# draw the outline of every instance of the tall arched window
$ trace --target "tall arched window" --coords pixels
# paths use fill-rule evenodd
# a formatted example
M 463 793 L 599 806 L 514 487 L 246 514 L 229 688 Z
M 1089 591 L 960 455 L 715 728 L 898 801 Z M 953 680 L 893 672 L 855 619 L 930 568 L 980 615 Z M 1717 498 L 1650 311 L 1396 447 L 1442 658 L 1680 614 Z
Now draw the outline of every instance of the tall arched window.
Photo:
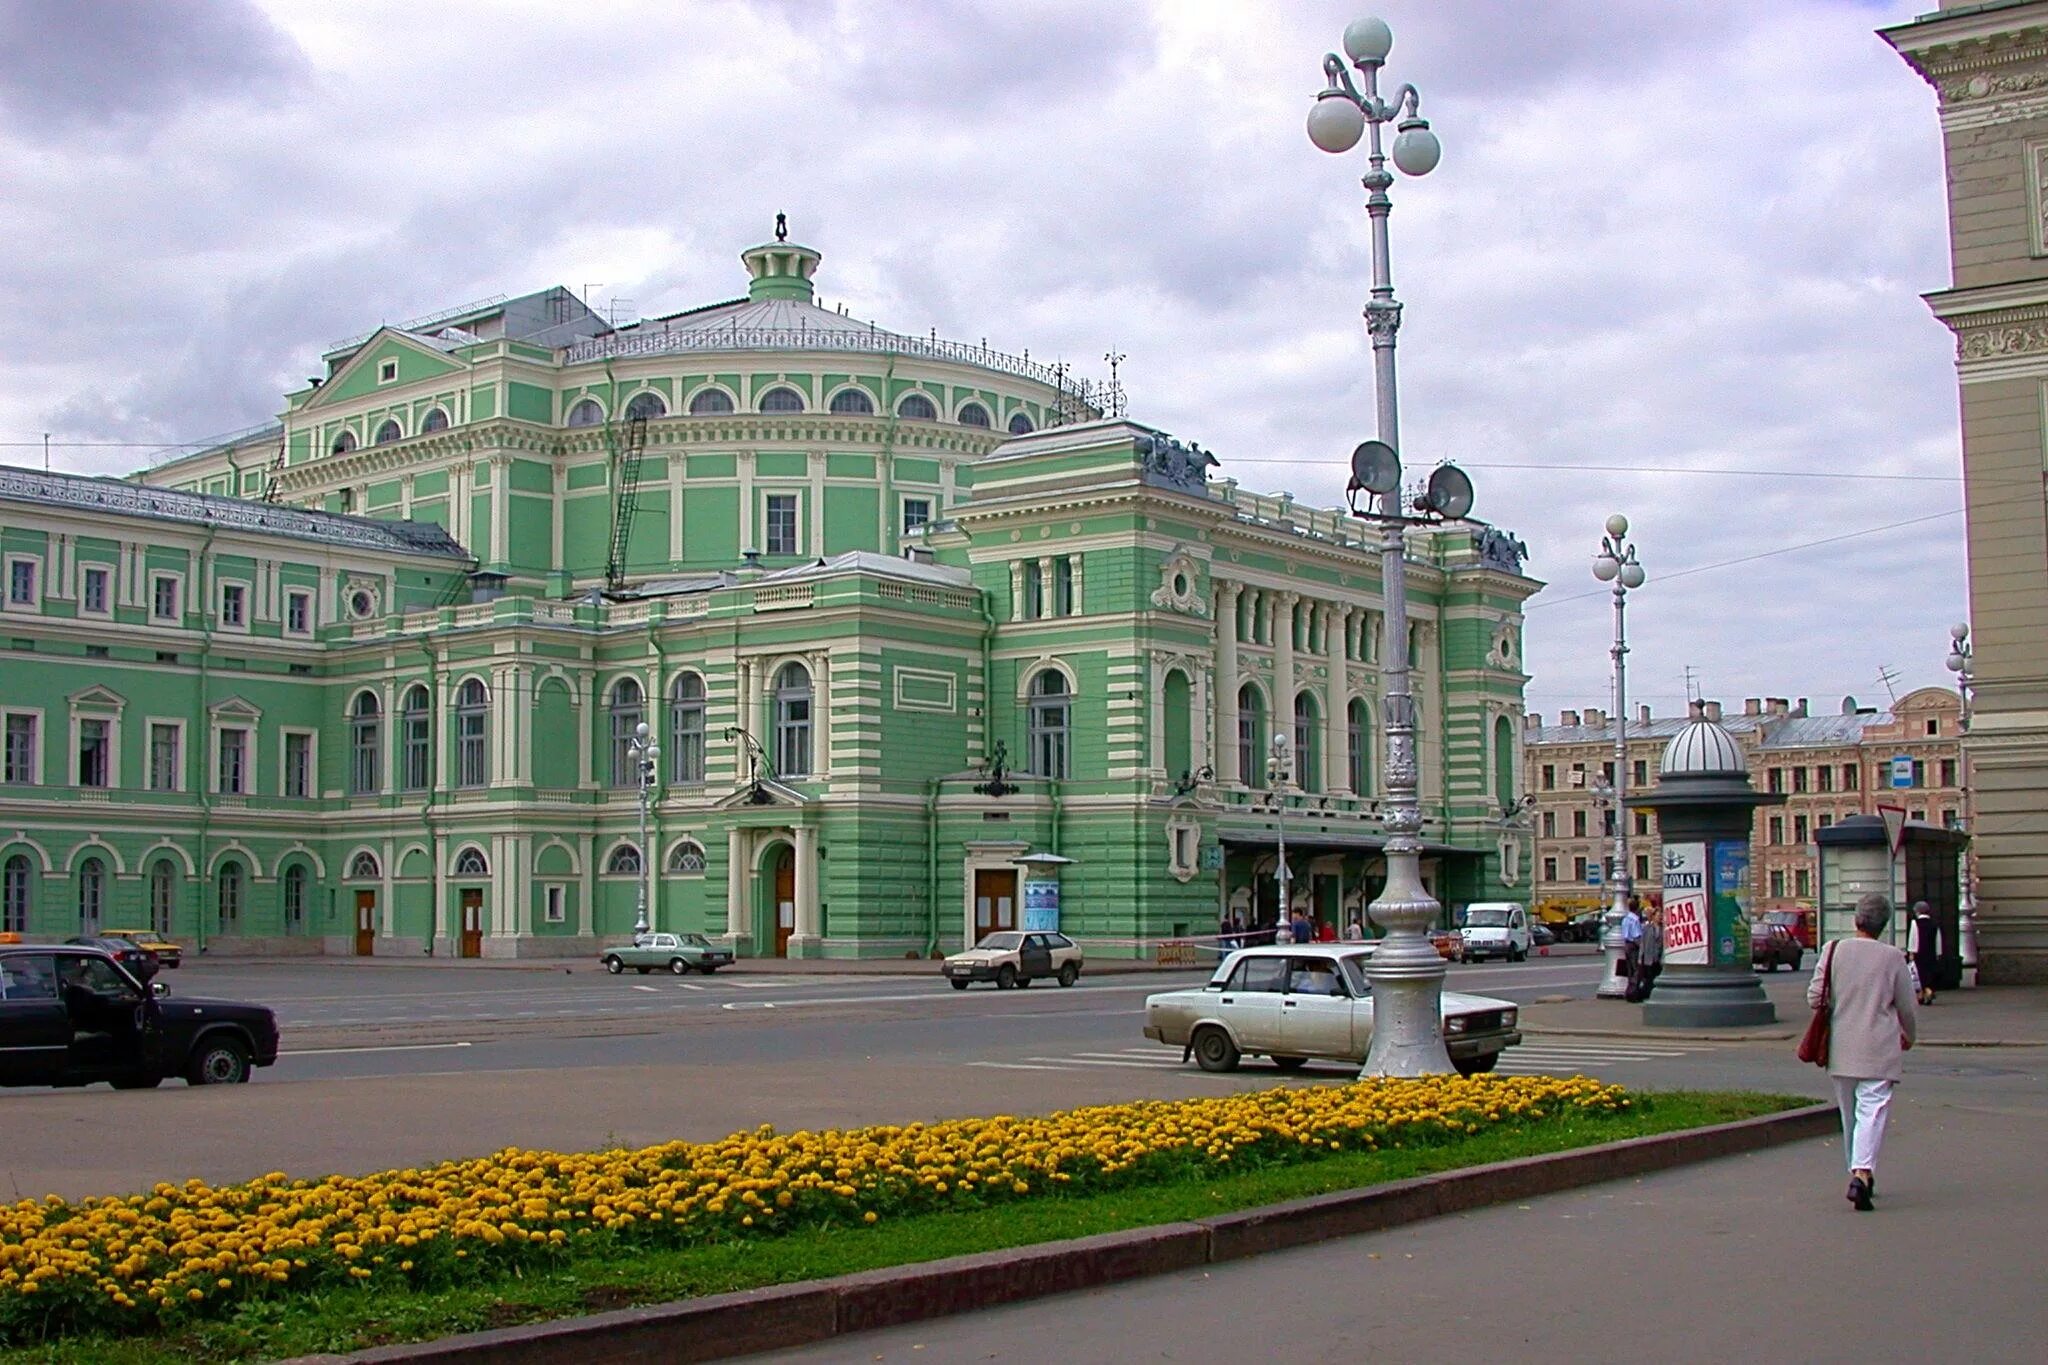
M 905 396 L 897 407 L 898 417 L 910 420 L 935 420 L 937 416 L 936 408 L 931 399 L 922 394 L 915 393 Z
M 812 718 L 813 694 L 810 674 L 801 664 L 788 663 L 775 675 L 773 694 L 773 724 L 776 771 L 782 777 L 808 776 L 812 770 Z
M 483 787 L 489 782 L 488 740 L 489 697 L 482 680 L 471 678 L 465 680 L 458 691 L 456 712 L 457 726 L 457 785 L 466 788 Z
M 1351 789 L 1357 795 L 1363 797 L 1369 795 L 1372 789 L 1372 723 L 1369 708 L 1363 699 L 1352 699 L 1347 709 L 1349 752 L 1349 772 Z
M 221 932 L 233 932 L 238 925 L 243 891 L 243 867 L 238 861 L 231 859 L 220 864 L 215 878 L 217 902 L 218 927 Z
M 1033 678 L 1029 687 L 1028 718 L 1028 753 L 1031 772 L 1044 777 L 1065 780 L 1070 774 L 1070 742 L 1071 696 L 1065 676 L 1056 669 L 1046 668 Z
M 1318 710 L 1312 693 L 1305 691 L 1296 694 L 1293 706 L 1293 775 L 1296 785 L 1304 791 L 1320 790 L 1321 727 L 1318 723 Z
M 859 415 L 872 415 L 874 411 L 873 401 L 866 392 L 857 388 L 846 388 L 833 395 L 828 408 L 834 414 Z
M 366 850 L 356 852 L 350 863 L 347 875 L 350 880 L 377 880 L 380 876 L 380 868 L 376 855 Z
M 644 392 L 634 396 L 626 406 L 625 417 L 627 421 L 642 421 L 662 418 L 667 415 L 666 403 L 659 395 L 651 392 Z
M 357 447 L 357 439 L 353 432 L 345 430 L 337 435 L 331 446 L 331 453 L 335 455 L 343 455 L 354 452 Z
M 381 445 L 395 442 L 401 439 L 403 434 L 399 423 L 394 420 L 387 420 L 379 425 L 375 434 L 374 444 Z
M 16 854 L 6 858 L 4 867 L 0 867 L 0 932 L 27 933 L 32 903 L 32 887 L 30 863 L 26 855 Z
M 672 685 L 671 710 L 670 773 L 673 781 L 678 784 L 701 783 L 705 774 L 705 689 L 702 677 L 694 672 L 685 672 L 677 677 Z
M 1013 435 L 1030 434 L 1035 428 L 1030 418 L 1021 411 L 1012 415 L 1008 423 L 1008 432 Z
M 620 788 L 636 788 L 640 782 L 638 762 L 632 748 L 638 727 L 644 720 L 643 694 L 639 683 L 631 678 L 622 678 L 615 683 L 610 696 L 609 709 L 611 747 L 611 785 Z
M 603 421 L 604 413 L 602 406 L 594 399 L 584 398 L 572 406 L 566 418 L 566 425 L 572 428 L 590 427 L 598 425 Z
M 160 935 L 168 935 L 171 931 L 175 900 L 176 878 L 174 866 L 168 858 L 160 858 L 152 864 L 149 876 L 149 922 L 151 930 Z
M 631 843 L 621 843 L 610 852 L 605 868 L 605 873 L 609 875 L 639 875 L 642 871 L 642 861 L 639 849 Z
M 446 412 L 442 409 L 437 407 L 429 411 L 422 420 L 420 431 L 424 434 L 442 431 L 447 429 L 449 425 L 449 419 Z
M 429 693 L 424 685 L 414 684 L 404 695 L 402 706 L 402 784 L 405 790 L 416 791 L 427 789 L 432 783 L 431 714 Z
M 1248 683 L 1240 689 L 1237 737 L 1239 780 L 1249 787 L 1264 784 L 1264 696 L 1255 685 Z
M 971 401 L 961 405 L 957 412 L 957 421 L 963 425 L 986 429 L 991 426 L 991 420 L 987 409 L 980 403 Z
M 282 902 L 284 930 L 287 934 L 295 934 L 304 932 L 307 894 L 307 871 L 303 865 L 295 864 L 285 870 L 282 882 Z
M 1167 671 L 1164 682 L 1162 703 L 1163 715 L 1163 756 L 1167 778 L 1174 779 L 1192 769 L 1192 689 L 1186 672 L 1176 668 Z
M 381 705 L 375 693 L 366 690 L 357 694 L 351 703 L 350 714 L 351 741 L 349 775 L 349 791 L 355 794 L 373 793 L 380 789 L 381 731 L 380 723 Z
M 87 857 L 80 865 L 78 884 L 78 901 L 79 931 L 81 935 L 92 935 L 98 932 L 104 907 L 105 883 L 104 863 L 97 857 Z
M 730 395 L 721 389 L 703 388 L 691 397 L 688 411 L 693 415 L 718 415 L 734 413 L 735 406 Z
M 804 411 L 804 402 L 802 396 L 795 390 L 786 386 L 779 386 L 770 389 L 761 395 L 759 402 L 759 411 L 766 413 L 797 413 Z
M 1515 738 L 1513 724 L 1507 716 L 1496 717 L 1493 751 L 1494 785 L 1496 799 L 1503 812 L 1511 810 L 1517 801 L 1515 786 Z

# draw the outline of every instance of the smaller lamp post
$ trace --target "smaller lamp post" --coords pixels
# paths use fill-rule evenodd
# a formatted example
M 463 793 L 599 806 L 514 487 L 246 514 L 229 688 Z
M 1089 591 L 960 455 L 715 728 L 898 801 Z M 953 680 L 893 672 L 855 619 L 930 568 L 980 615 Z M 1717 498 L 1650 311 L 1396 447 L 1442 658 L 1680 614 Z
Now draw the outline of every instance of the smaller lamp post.
M 1974 697 L 1974 652 L 1970 642 L 1970 629 L 1967 623 L 1960 622 L 1950 627 L 1951 649 L 1946 659 L 1946 667 L 1956 675 L 1960 700 L 1959 781 L 1961 792 L 1961 822 L 1966 831 L 1972 827 L 1971 792 L 1968 733 L 1972 717 Z M 1973 988 L 1977 983 L 1977 942 L 1975 918 L 1975 863 L 1973 851 L 1967 847 L 1961 857 L 1957 943 L 1961 966 L 1961 984 Z
M 1612 704 L 1615 733 L 1613 782 L 1605 788 L 1614 818 L 1613 861 L 1607 881 L 1612 894 L 1612 906 L 1603 922 L 1602 945 L 1608 959 L 1605 977 L 1596 994 L 1603 998 L 1625 998 L 1627 982 L 1620 969 L 1625 953 L 1621 927 L 1633 890 L 1626 802 L 1627 778 L 1625 636 L 1626 594 L 1646 582 L 1646 572 L 1637 560 L 1635 546 L 1626 540 L 1630 522 L 1619 512 L 1606 519 L 1600 550 L 1591 567 L 1596 580 L 1613 584 Z
M 636 764 L 639 777 L 639 840 L 642 866 L 637 898 L 635 928 L 635 938 L 645 936 L 650 930 L 649 910 L 651 897 L 651 884 L 655 859 L 649 844 L 650 807 L 658 784 L 657 769 L 660 747 L 651 741 L 649 726 L 643 721 L 636 726 L 627 747 Z
M 1277 836 L 1278 856 L 1276 875 L 1278 886 L 1278 918 L 1275 941 L 1279 943 L 1293 943 L 1291 924 L 1290 873 L 1287 862 L 1284 819 L 1285 813 L 1285 789 L 1292 776 L 1288 737 L 1284 732 L 1275 732 L 1271 744 L 1271 755 L 1267 764 L 1268 787 L 1273 793 Z

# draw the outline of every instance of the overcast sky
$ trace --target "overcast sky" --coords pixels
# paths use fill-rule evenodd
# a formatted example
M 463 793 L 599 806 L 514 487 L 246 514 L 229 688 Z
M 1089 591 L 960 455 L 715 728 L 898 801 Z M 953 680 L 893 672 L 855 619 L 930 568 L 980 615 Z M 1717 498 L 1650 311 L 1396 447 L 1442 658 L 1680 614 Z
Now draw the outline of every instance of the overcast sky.
M 1351 4 L 693 0 L 639 4 L 0 0 L 0 459 L 35 465 L 45 431 L 64 470 L 125 472 L 152 442 L 191 441 L 268 420 L 336 338 L 469 300 L 560 285 L 652 315 L 740 294 L 739 253 L 788 212 L 793 237 L 821 250 L 820 300 L 898 330 L 988 343 L 1101 376 L 1105 351 L 1121 350 L 1133 416 L 1214 449 L 1242 484 L 1335 505 L 1352 444 L 1373 433 L 1362 156 L 1316 152 L 1302 126 Z M 1392 82 L 1414 81 L 1446 151 L 1437 172 L 1394 188 L 1403 457 L 1415 471 L 1452 458 L 1472 472 L 1480 515 L 1522 535 L 1545 588 L 1529 612 L 1530 710 L 1607 703 L 1610 613 L 1588 570 L 1605 515 L 1628 512 L 1651 581 L 1630 600 L 1632 698 L 1681 710 L 1689 665 L 1707 696 L 1885 700 L 1882 667 L 1907 688 L 1945 680 L 1946 627 L 1966 611 L 1952 343 L 1917 296 L 1949 279 L 1934 96 L 1873 32 L 1931 3 L 1389 0 Z

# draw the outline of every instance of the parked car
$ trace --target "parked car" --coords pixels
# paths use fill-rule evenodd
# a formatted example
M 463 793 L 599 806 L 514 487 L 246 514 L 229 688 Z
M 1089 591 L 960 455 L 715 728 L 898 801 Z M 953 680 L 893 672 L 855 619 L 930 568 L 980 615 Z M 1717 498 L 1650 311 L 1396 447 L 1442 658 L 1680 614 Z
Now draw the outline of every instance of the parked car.
M 606 971 L 615 976 L 630 967 L 642 975 L 659 968 L 684 976 L 693 970 L 710 974 L 734 961 L 732 950 L 714 945 L 701 934 L 652 933 L 638 937 L 632 945 L 608 948 L 601 955 L 600 960 Z
M 169 1076 L 181 1076 L 191 1085 L 246 1082 L 253 1067 L 273 1065 L 278 1054 L 279 1032 L 274 1013 L 262 1005 L 218 1000 L 172 998 L 163 983 L 146 984 L 107 952 L 84 944 L 0 946 L 0 1085 L 81 1086 L 104 1080 L 118 1089 L 151 1089 Z
M 1374 949 L 1368 944 L 1265 946 L 1238 950 L 1224 960 L 1206 986 L 1148 996 L 1144 1036 L 1183 1049 L 1206 1072 L 1235 1070 L 1244 1054 L 1267 1055 L 1280 1070 L 1293 1071 L 1312 1057 L 1362 1063 L 1370 1044 L 1373 1019 L 1371 988 L 1363 970 Z M 1520 1042 L 1517 1006 L 1506 1000 L 1444 991 L 1441 1009 L 1446 1046 L 1455 1068 L 1464 1076 L 1493 1070 L 1503 1050 Z
M 1803 960 L 1803 947 L 1791 929 L 1780 923 L 1767 922 L 1753 926 L 1751 937 L 1752 967 L 1775 972 L 1781 964 L 1797 972 Z
M 121 937 L 110 935 L 85 935 L 68 939 L 67 944 L 97 948 L 107 953 L 138 979 L 146 982 L 157 973 L 161 964 L 153 952 Z
M 942 971 L 955 990 L 965 990 L 972 981 L 992 981 L 1000 989 L 1029 986 L 1034 979 L 1045 977 L 1055 978 L 1062 987 L 1071 987 L 1078 979 L 1085 959 L 1081 948 L 1065 935 L 1055 932 L 998 931 L 985 935 L 975 947 L 945 958 Z
M 1811 950 L 1816 947 L 1815 921 L 1812 912 L 1800 910 L 1766 911 L 1761 920 L 1768 925 L 1781 925 L 1789 929 L 1796 941 L 1805 949 Z
M 1530 931 L 1532 945 L 1538 949 L 1553 946 L 1558 942 L 1557 935 L 1549 926 L 1540 922 L 1531 924 Z
M 125 940 L 153 954 L 161 966 L 167 968 L 179 968 L 182 962 L 182 946 L 150 930 L 128 929 L 107 929 L 100 931 L 99 938 Z
M 1469 962 L 1499 957 L 1517 963 L 1527 958 L 1532 944 L 1529 917 L 1524 905 L 1512 902 L 1475 902 L 1466 908 L 1461 932 L 1463 960 Z
M 1455 930 L 1434 930 L 1429 933 L 1430 942 L 1437 950 L 1440 956 L 1451 961 L 1462 961 L 1462 943 L 1460 933 Z

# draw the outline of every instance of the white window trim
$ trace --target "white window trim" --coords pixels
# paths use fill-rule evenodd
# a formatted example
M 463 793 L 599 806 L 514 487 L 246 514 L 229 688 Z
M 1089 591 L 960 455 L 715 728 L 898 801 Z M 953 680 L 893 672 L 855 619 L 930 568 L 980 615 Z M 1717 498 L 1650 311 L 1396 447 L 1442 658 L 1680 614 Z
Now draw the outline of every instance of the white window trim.
M 185 577 L 182 572 L 167 570 L 149 570 L 149 620 L 159 622 L 182 622 L 185 604 Z M 174 600 L 177 610 L 169 617 L 156 613 L 156 583 L 164 578 L 174 582 Z
M 319 733 L 316 729 L 296 727 L 282 727 L 279 732 L 280 736 L 277 753 L 278 769 L 277 791 L 280 796 L 292 799 L 315 799 L 321 796 L 319 781 Z M 308 760 L 307 785 L 304 793 L 296 796 L 289 792 L 287 782 L 289 738 L 294 735 L 302 735 L 308 738 Z
M 36 555 L 10 553 L 5 556 L 4 580 L 0 580 L 0 609 L 23 614 L 39 614 L 46 589 L 43 557 Z M 13 595 L 15 566 L 26 563 L 35 569 L 32 584 L 31 600 L 25 603 L 16 602 Z
M 187 721 L 182 718 L 147 716 L 144 720 L 145 745 L 143 778 L 145 790 L 163 792 L 183 792 L 188 790 L 189 751 L 187 745 Z M 153 774 L 153 729 L 160 725 L 174 727 L 178 736 L 178 750 L 173 785 L 167 788 L 161 788 L 150 785 Z
M 395 357 L 380 359 L 377 363 L 377 384 L 382 385 L 396 382 L 398 378 L 398 363 Z
M 82 709 L 75 702 L 70 710 L 69 745 L 65 754 L 65 785 L 78 790 L 112 791 L 120 788 L 121 728 L 121 708 L 90 703 Z M 78 783 L 77 763 L 82 724 L 85 720 L 103 720 L 108 722 L 108 745 L 107 782 L 103 787 L 85 787 Z
M 254 600 L 253 586 L 247 580 L 223 577 L 216 580 L 215 619 L 217 631 L 248 634 L 253 616 Z M 224 608 L 230 587 L 239 587 L 242 591 L 242 618 L 240 622 L 229 622 Z
M 78 615 L 95 618 L 110 618 L 113 614 L 118 584 L 117 565 L 96 562 L 79 565 L 78 602 Z M 86 579 L 91 572 L 102 572 L 106 578 L 106 589 L 101 608 L 92 608 L 87 605 Z
M 567 895 L 569 883 L 561 881 L 542 883 L 543 901 L 543 923 L 567 923 Z
M 801 557 L 807 553 L 805 546 L 806 535 L 805 497 L 809 490 L 807 485 L 755 489 L 759 504 L 760 543 L 764 555 L 790 555 Z M 785 496 L 795 500 L 794 529 L 797 542 L 792 550 L 781 551 L 770 548 L 769 499 Z
M 257 795 L 256 775 L 260 772 L 260 750 L 258 725 L 254 718 L 238 715 L 228 720 L 215 719 L 211 728 L 209 775 L 210 790 L 216 795 L 250 797 Z M 228 792 L 222 786 L 220 764 L 223 732 L 230 729 L 243 731 L 247 739 L 243 766 L 244 790 L 240 792 Z
M 310 638 L 318 627 L 317 600 L 312 591 L 305 589 L 285 589 L 285 609 L 282 615 L 283 634 L 295 638 Z M 290 624 L 290 603 L 296 599 L 303 599 L 306 605 L 305 613 L 306 625 L 303 629 L 293 629 Z
M 35 721 L 35 751 L 33 768 L 30 781 L 26 783 L 10 783 L 0 780 L 0 791 L 19 786 L 44 786 L 48 757 L 47 748 L 49 735 L 42 708 L 7 706 L 0 709 L 0 743 L 4 743 L 5 718 L 11 716 L 27 716 Z M 4 779 L 4 766 L 0 766 L 0 779 Z M 0 760 L 4 760 L 4 753 L 0 753 Z
M 910 536 L 919 534 L 925 527 L 938 520 L 936 494 L 929 493 L 899 494 L 897 526 L 899 536 Z M 908 504 L 913 501 L 922 502 L 926 509 L 925 523 L 914 529 L 907 524 Z

